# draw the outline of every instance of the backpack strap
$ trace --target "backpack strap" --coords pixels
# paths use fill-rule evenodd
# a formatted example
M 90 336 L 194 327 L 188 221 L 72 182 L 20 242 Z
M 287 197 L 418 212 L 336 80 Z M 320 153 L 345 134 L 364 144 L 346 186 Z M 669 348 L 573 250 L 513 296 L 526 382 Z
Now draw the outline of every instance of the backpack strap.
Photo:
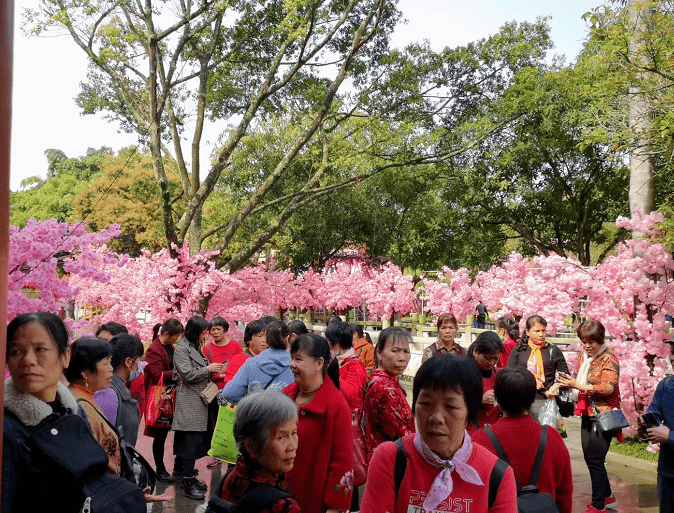
M 507 471 L 509 464 L 498 458 L 490 474 L 488 498 L 488 509 L 491 509 L 495 502 L 500 485 L 506 471 Z
M 280 500 L 293 496 L 289 493 L 276 487 L 265 484 L 261 484 L 246 492 L 236 503 L 234 511 L 249 512 L 259 512 L 265 510 L 271 510 L 274 504 Z
M 407 458 L 406 453 L 404 449 L 402 437 L 393 442 L 396 444 L 397 448 L 396 458 L 394 470 L 394 479 L 395 501 L 397 504 L 398 495 L 401 484 L 406 472 L 407 464 Z
M 511 465 L 504 450 L 498 439 L 493 431 L 490 427 L 484 427 L 483 430 L 490 440 L 497 453 L 499 457 L 506 465 Z M 518 493 L 519 493 L 521 489 L 517 476 L 515 476 L 516 485 Z
M 547 426 L 541 425 L 541 435 L 539 443 L 538 449 L 533 467 L 529 484 L 530 486 L 532 485 L 537 486 L 537 483 L 542 464 L 542 462 L 547 443 L 548 437 L 548 430 Z

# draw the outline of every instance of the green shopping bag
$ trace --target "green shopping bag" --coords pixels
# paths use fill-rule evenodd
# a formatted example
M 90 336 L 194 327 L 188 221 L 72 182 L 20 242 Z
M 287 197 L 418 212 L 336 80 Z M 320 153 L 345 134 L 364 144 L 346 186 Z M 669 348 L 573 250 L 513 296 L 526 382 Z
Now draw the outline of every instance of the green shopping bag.
M 208 455 L 232 464 L 236 463 L 236 459 L 239 454 L 234 437 L 233 430 L 236 408 L 229 405 L 219 407 L 218 416 L 210 448 Z

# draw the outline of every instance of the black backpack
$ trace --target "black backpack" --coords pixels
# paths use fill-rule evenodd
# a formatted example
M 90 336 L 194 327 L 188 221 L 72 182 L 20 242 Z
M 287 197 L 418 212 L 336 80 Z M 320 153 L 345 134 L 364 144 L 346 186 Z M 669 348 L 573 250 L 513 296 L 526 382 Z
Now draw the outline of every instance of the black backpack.
M 67 415 L 27 433 L 26 444 L 56 463 L 78 483 L 82 491 L 82 513 L 146 513 L 147 509 L 142 489 L 131 482 L 118 476 L 107 474 L 108 456 L 100 445 L 83 419 L 76 415 Z
M 516 475 L 515 478 L 517 486 L 518 500 L 518 513 L 559 513 L 559 510 L 551 494 L 547 493 L 541 493 L 537 487 L 537 483 L 541 468 L 548 437 L 548 431 L 547 426 L 541 426 L 541 436 L 530 479 L 530 484 L 521 487 Z M 495 434 L 489 427 L 485 427 L 484 430 L 498 454 L 500 459 L 509 463 L 504 450 Z
M 270 510 L 276 502 L 287 497 L 293 497 L 291 494 L 276 487 L 264 484 L 260 484 L 249 490 L 235 503 L 225 500 L 221 498 L 222 491 L 226 477 L 230 474 L 231 468 L 221 479 L 208 503 L 206 513 L 257 513 L 264 510 Z
M 509 466 L 506 460 L 498 459 L 495 464 L 490 474 L 488 497 L 488 508 L 492 507 L 496 499 L 499 488 L 503 477 Z M 407 463 L 407 457 L 403 445 L 402 439 L 398 439 L 394 442 L 398 446 L 396 457 L 394 472 L 395 503 L 397 504 L 398 495 L 400 487 L 406 471 Z

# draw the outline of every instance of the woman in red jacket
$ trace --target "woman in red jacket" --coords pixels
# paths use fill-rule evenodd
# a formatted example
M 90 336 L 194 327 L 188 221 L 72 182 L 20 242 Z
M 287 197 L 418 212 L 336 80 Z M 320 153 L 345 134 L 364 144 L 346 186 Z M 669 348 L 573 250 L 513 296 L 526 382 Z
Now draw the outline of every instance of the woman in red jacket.
M 313 333 L 309 333 L 296 338 L 291 345 L 291 359 L 290 368 L 296 381 L 284 389 L 284 393 L 294 400 L 299 409 L 298 436 L 298 449 L 292 470 L 288 473 L 290 489 L 297 499 L 303 513 L 336 513 L 340 510 L 349 510 L 353 484 L 353 443 L 350 411 L 346 401 L 338 389 L 339 383 L 337 361 L 331 359 L 329 346 L 325 339 Z
M 477 429 L 495 423 L 500 417 L 500 408 L 494 404 L 494 384 L 497 372 L 495 366 L 503 352 L 503 344 L 497 334 L 492 331 L 485 331 L 478 336 L 468 349 L 467 356 L 475 361 L 478 367 L 482 377 L 483 389 L 482 405 L 479 411 L 477 424 L 470 424 L 467 429 L 471 434 Z
M 148 398 L 150 386 L 157 385 L 162 377 L 165 385 L 171 384 L 173 380 L 173 359 L 174 345 L 180 338 L 184 332 L 184 327 L 176 318 L 165 321 L 162 325 L 155 325 L 154 340 L 145 353 L 146 366 L 144 370 L 145 376 L 145 394 Z M 146 426 L 143 433 L 147 436 L 153 437 L 152 451 L 155 462 L 158 481 L 173 483 L 174 479 L 166 470 L 164 463 L 164 450 L 166 439 L 172 426 L 162 427 L 152 427 Z
M 410 347 L 411 337 L 407 331 L 398 327 L 390 327 L 380 333 L 376 347 L 376 353 L 378 361 L 378 368 L 372 374 L 371 380 L 365 395 L 364 406 L 364 412 L 366 419 L 366 447 L 369 460 L 377 446 L 386 441 L 393 441 L 415 431 L 414 418 L 404 390 L 399 383 L 400 377 L 407 367 L 411 356 Z
M 537 483 L 529 483 L 541 435 L 541 425 L 528 414 L 536 395 L 536 382 L 533 374 L 520 367 L 503 369 L 497 374 L 494 391 L 497 401 L 503 412 L 503 417 L 490 427 L 501 445 L 520 485 L 536 484 L 541 493 L 549 493 L 555 501 L 560 513 L 571 513 L 573 504 L 573 477 L 569 452 L 563 440 L 554 428 L 546 426 L 548 439 Z M 481 445 L 495 455 L 499 455 L 488 436 L 482 429 L 472 435 L 473 443 Z
M 337 359 L 339 363 L 339 387 L 347 402 L 352 413 L 356 410 L 361 410 L 363 406 L 363 396 L 367 378 L 365 367 L 358 357 L 357 357 L 353 348 L 353 336 L 351 326 L 346 323 L 342 322 L 329 325 L 325 332 L 325 337 L 331 347 L 331 350 L 337 354 Z
M 496 327 L 497 329 L 496 334 L 503 339 L 504 350 L 496 366 L 497 371 L 507 366 L 510 354 L 517 344 L 517 340 L 520 335 L 519 324 L 513 319 L 509 317 L 501 317 L 497 320 Z

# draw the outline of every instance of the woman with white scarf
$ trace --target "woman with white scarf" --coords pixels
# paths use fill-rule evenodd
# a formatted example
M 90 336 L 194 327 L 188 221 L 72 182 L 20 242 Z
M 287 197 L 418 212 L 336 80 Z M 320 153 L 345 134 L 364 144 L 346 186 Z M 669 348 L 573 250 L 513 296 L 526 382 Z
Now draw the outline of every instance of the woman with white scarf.
M 517 511 L 516 485 L 512 468 L 497 466 L 498 458 L 480 445 L 473 444 L 466 428 L 469 423 L 475 423 L 482 403 L 482 380 L 475 362 L 465 357 L 443 354 L 430 359 L 422 364 L 414 377 L 412 406 L 418 431 L 395 442 L 385 442 L 377 447 L 369 464 L 368 481 L 361 507 L 361 513 L 401 513 L 413 510 L 440 511 L 469 511 L 496 513 Z M 400 458 L 400 450 L 404 455 L 405 469 L 397 488 L 395 477 Z M 490 494 L 490 478 L 493 472 L 498 473 L 501 468 L 502 476 Z
M 618 430 L 602 432 L 597 428 L 596 415 L 620 407 L 619 378 L 619 362 L 613 353 L 608 350 L 604 342 L 605 336 L 605 327 L 597 320 L 586 320 L 576 329 L 584 351 L 579 359 L 575 378 L 567 375 L 561 375 L 559 380 L 562 387 L 574 388 L 574 396 L 577 395 L 577 406 L 575 414 L 581 416 L 581 441 L 584 457 L 590 473 L 592 488 L 592 500 L 585 513 L 605 512 L 606 508 L 615 508 L 617 504 L 612 492 L 605 466 L 605 460 L 613 435 L 622 436 Z

